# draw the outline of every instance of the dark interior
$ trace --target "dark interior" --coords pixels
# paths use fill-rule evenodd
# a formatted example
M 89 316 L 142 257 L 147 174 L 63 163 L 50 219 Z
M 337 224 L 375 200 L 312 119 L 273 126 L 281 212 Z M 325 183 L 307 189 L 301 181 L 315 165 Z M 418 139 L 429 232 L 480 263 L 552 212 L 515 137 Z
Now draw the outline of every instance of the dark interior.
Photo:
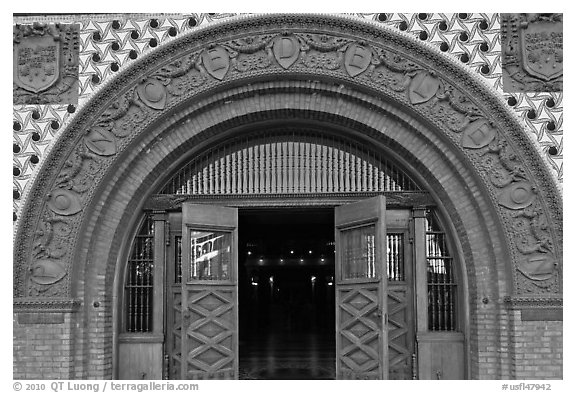
M 240 379 L 333 379 L 335 359 L 334 244 L 334 209 L 282 209 L 273 211 L 267 210 L 244 210 L 239 213 L 239 294 Z

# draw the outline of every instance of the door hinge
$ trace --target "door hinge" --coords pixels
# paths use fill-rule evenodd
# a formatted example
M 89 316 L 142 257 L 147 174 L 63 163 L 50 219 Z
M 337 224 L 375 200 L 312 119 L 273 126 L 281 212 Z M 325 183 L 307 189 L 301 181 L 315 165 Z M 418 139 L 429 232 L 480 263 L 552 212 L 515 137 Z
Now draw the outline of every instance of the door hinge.
M 165 354 L 164 357 L 164 361 L 163 379 L 165 380 L 169 380 L 169 370 L 170 365 L 169 362 L 169 358 L 170 358 L 168 354 Z
M 169 221 L 165 221 L 165 235 L 164 233 L 165 239 L 165 244 L 166 246 L 170 246 L 170 237 L 171 239 L 170 230 L 170 223 Z
M 417 356 L 414 352 L 411 356 L 412 360 L 412 380 L 417 380 L 418 378 Z

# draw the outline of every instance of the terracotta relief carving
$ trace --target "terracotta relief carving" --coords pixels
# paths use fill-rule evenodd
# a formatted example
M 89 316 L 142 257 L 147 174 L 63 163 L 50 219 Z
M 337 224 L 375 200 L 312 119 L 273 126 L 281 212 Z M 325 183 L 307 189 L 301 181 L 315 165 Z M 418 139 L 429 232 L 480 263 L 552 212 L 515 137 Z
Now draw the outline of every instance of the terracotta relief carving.
M 76 104 L 78 95 L 78 68 L 79 38 L 79 25 L 49 24 L 34 23 L 33 25 L 15 25 L 13 29 L 13 105 L 28 104 Z
M 116 154 L 117 150 L 117 146 L 116 141 L 113 134 L 109 131 L 103 128 L 94 128 L 88 132 L 84 139 L 87 148 L 94 153 L 103 156 L 111 156 Z
M 188 91 L 200 86 L 205 82 L 207 75 L 205 71 L 200 68 L 200 52 L 196 52 L 192 54 L 176 60 L 168 65 L 164 66 L 159 70 L 154 73 L 150 76 L 157 79 L 165 85 L 168 93 L 174 96 L 179 96 Z M 167 101 L 171 98 L 167 96 Z
M 462 133 L 462 137 L 461 142 L 463 147 L 471 149 L 479 149 L 487 146 L 495 139 L 497 132 L 495 128 L 491 126 L 486 119 L 480 119 L 470 123 L 469 123 Z
M 442 85 L 440 80 L 433 72 L 431 73 L 423 71 L 419 71 L 412 79 L 408 89 L 408 95 L 409 99 L 412 104 L 418 104 L 426 102 L 436 95 Z
M 371 62 L 372 58 L 372 50 L 365 45 L 357 43 L 353 43 L 347 47 L 344 57 L 344 65 L 346 70 L 350 76 L 354 77 L 366 71 Z
M 513 92 L 561 91 L 563 82 L 563 14 L 502 14 L 501 19 L 502 60 L 504 91 Z
M 138 95 L 140 99 L 145 104 L 150 107 L 154 109 L 161 110 L 165 107 L 167 98 L 167 94 L 166 90 L 164 86 L 159 80 L 153 78 L 149 78 L 144 81 L 138 85 L 137 89 Z
M 277 62 L 285 69 L 287 69 L 291 66 L 298 60 L 300 53 L 300 44 L 296 37 L 292 35 L 284 35 L 277 36 L 273 41 L 272 48 L 274 56 Z
M 54 213 L 67 216 L 77 214 L 81 209 L 80 201 L 78 196 L 75 192 L 61 188 L 52 191 L 48 196 L 48 206 Z
M 211 76 L 219 80 L 222 80 L 228 71 L 230 64 L 230 59 L 229 55 L 224 47 L 220 46 L 215 46 L 204 51 L 201 56 L 202 60 L 202 65 Z
M 498 196 L 498 204 L 504 208 L 503 212 L 512 223 L 513 243 L 513 250 L 520 254 L 515 268 L 521 273 L 516 282 L 519 293 L 533 293 L 557 291 L 558 287 L 557 263 L 549 226 L 546 218 L 538 200 L 538 194 L 516 154 L 512 152 L 506 141 L 502 137 L 492 140 L 480 155 L 485 158 L 482 166 L 492 184 L 496 187 Z
M 517 286 L 518 293 L 554 291 L 558 284 L 557 266 L 551 270 L 549 261 L 557 261 L 545 210 L 535 207 L 544 205 L 541 195 L 535 192 L 534 180 L 525 163 L 510 147 L 504 134 L 464 87 L 456 85 L 439 70 L 429 68 L 425 59 L 409 58 L 410 53 L 399 54 L 384 47 L 391 44 L 365 41 L 325 34 L 280 31 L 272 33 L 219 41 L 206 47 L 200 47 L 135 80 L 91 126 L 62 169 L 45 204 L 38 229 L 34 236 L 34 249 L 29 276 L 33 290 L 39 293 L 38 287 L 62 282 L 69 262 L 71 243 L 67 237 L 58 236 L 83 218 L 84 208 L 102 173 L 101 168 L 117 156 L 122 147 L 120 140 L 140 131 L 170 104 L 190 97 L 209 80 L 217 83 L 242 74 L 254 75 L 290 70 L 294 72 L 341 74 L 344 79 L 354 78 L 358 83 L 379 89 L 433 121 L 457 142 L 484 175 L 497 207 L 505 220 L 511 246 L 518 255 L 514 263 L 519 272 Z
M 34 296 L 39 294 L 56 296 L 62 294 L 64 290 L 61 285 L 53 285 L 60 282 L 66 275 L 66 261 L 62 260 L 67 254 L 69 245 L 66 242 L 72 232 L 69 218 L 59 216 L 51 212 L 46 212 L 36 232 L 36 240 L 33 245 L 33 261 L 28 273 L 31 284 L 28 289 L 27 296 Z

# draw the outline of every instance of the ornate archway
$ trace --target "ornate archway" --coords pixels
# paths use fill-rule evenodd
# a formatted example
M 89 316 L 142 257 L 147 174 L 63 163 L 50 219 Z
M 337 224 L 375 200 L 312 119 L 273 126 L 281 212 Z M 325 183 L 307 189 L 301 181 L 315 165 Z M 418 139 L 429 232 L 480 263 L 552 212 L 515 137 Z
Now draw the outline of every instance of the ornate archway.
M 494 93 L 459 65 L 421 43 L 381 27 L 340 17 L 270 15 L 240 18 L 201 29 L 177 39 L 140 59 L 102 88 L 63 131 L 38 172 L 20 218 L 14 248 L 14 291 L 16 312 L 49 309 L 62 311 L 85 323 L 79 328 L 71 328 L 80 352 L 93 355 L 82 358 L 82 366 L 70 371 L 70 377 L 90 377 L 97 369 L 105 376 L 111 375 L 111 346 L 102 343 L 112 336 L 112 290 L 127 229 L 135 219 L 133 212 L 141 207 L 162 174 L 174 168 L 187 152 L 199 149 L 203 143 L 234 129 L 296 118 L 350 129 L 369 138 L 379 139 L 401 154 L 415 171 L 419 171 L 451 220 L 466 267 L 469 289 L 472 378 L 487 375 L 480 359 L 491 355 L 490 343 L 511 339 L 499 333 L 509 322 L 505 304 L 542 304 L 555 307 L 561 299 L 562 209 L 560 195 L 543 161 L 515 117 Z M 485 328 L 481 321 L 492 321 L 489 339 L 479 340 L 478 330 Z M 502 377 L 511 371 L 501 368 Z

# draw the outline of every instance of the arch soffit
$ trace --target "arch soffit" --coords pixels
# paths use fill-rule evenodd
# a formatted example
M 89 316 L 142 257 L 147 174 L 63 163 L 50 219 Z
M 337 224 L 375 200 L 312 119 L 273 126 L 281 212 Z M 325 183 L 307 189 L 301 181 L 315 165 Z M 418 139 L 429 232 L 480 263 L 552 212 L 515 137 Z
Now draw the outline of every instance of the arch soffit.
M 272 80 L 318 78 L 325 80 L 338 80 L 361 91 L 377 92 L 426 122 L 437 132 L 452 141 L 454 152 L 465 155 L 476 169 L 497 211 L 508 240 L 515 280 L 514 292 L 519 295 L 560 293 L 562 208 L 560 195 L 544 163 L 520 124 L 497 96 L 465 69 L 416 41 L 383 27 L 339 17 L 307 15 L 270 15 L 236 19 L 202 29 L 181 37 L 142 58 L 104 86 L 76 116 L 47 156 L 34 181 L 20 219 L 15 244 L 15 297 L 41 296 L 64 297 L 70 294 L 69 272 L 75 243 L 67 241 L 68 235 L 78 229 L 87 216 L 85 208 L 91 203 L 104 170 L 118 164 L 116 160 L 141 132 L 171 116 L 186 103 L 213 92 L 265 77 Z

